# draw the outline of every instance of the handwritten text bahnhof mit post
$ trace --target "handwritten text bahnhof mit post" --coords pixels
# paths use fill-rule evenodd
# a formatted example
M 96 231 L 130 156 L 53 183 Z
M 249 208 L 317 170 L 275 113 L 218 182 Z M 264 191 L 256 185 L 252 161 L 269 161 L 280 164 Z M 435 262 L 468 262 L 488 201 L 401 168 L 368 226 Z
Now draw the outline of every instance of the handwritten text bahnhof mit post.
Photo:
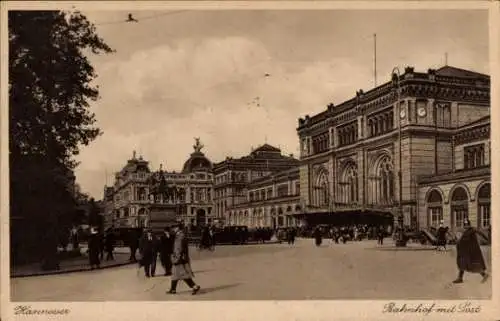
M 472 314 L 481 312 L 481 305 L 474 304 L 471 302 L 465 302 L 456 304 L 444 305 L 439 305 L 435 303 L 429 303 L 425 304 L 421 303 L 415 304 L 409 304 L 405 303 L 399 305 L 393 302 L 391 302 L 384 305 L 382 313 L 414 313 L 427 315 L 431 313 L 470 313 Z

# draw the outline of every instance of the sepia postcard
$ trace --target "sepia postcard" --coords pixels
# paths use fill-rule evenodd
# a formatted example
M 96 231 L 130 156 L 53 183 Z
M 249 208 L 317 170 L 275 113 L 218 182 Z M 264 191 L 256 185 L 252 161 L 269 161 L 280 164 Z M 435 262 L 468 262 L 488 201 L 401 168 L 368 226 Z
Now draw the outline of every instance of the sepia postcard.
M 489 1 L 217 1 L 84 1 L 5 1 L 1 8 L 1 131 L 1 263 L 1 318 L 5 320 L 133 320 L 140 319 L 279 320 L 415 319 L 498 320 L 500 316 L 495 263 L 498 263 L 498 206 L 494 200 L 496 148 L 499 96 L 499 2 Z

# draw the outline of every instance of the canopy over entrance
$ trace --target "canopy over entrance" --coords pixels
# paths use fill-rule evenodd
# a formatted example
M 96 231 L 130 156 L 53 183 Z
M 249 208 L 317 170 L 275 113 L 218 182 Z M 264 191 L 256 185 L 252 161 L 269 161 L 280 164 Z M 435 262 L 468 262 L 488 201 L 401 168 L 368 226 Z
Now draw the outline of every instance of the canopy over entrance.
M 392 213 L 388 212 L 366 211 L 350 211 L 348 212 L 313 213 L 305 214 L 303 218 L 307 223 L 307 225 L 312 226 L 323 224 L 336 226 L 355 225 L 384 226 L 392 226 L 394 221 L 394 217 Z

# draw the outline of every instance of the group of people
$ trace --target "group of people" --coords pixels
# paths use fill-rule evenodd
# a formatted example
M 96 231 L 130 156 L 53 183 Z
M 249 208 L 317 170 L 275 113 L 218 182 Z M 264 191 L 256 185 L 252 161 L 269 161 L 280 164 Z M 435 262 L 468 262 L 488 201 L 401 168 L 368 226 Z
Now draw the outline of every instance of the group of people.
M 214 251 L 215 247 L 215 231 L 213 227 L 209 227 L 207 226 L 202 229 L 200 241 L 198 246 L 199 250 L 205 250 L 205 249 Z
M 160 260 L 165 272 L 165 276 L 171 276 L 171 286 L 167 293 L 172 294 L 176 293 L 178 282 L 182 279 L 192 290 L 193 296 L 200 290 L 200 286 L 194 282 L 194 274 L 191 267 L 189 252 L 189 243 L 184 232 L 184 225 L 181 223 L 176 223 L 165 228 L 161 236 L 155 235 L 151 229 L 146 229 L 141 238 L 139 244 L 139 249 L 141 257 L 139 261 L 140 266 L 144 267 L 145 277 L 155 277 L 156 267 L 156 263 L 159 255 Z
M 353 225 L 351 226 L 345 226 L 337 227 L 335 226 L 326 231 L 324 227 L 318 226 L 314 229 L 312 235 L 315 240 L 316 247 L 322 245 L 322 240 L 324 236 L 331 238 L 335 244 L 344 243 L 344 244 L 351 240 L 354 241 L 360 241 L 364 238 L 370 236 L 370 238 L 376 237 L 378 241 L 378 244 L 383 245 L 383 241 L 386 236 L 387 232 L 383 226 L 377 227 L 369 227 L 365 225 L 363 227 L 362 225 L 358 226 Z
M 106 261 L 114 260 L 114 255 L 113 255 L 115 243 L 115 239 L 114 235 L 109 228 L 104 234 L 99 232 L 96 228 L 91 228 L 90 235 L 88 241 L 88 246 L 89 262 L 91 269 L 100 268 L 101 261 L 104 259 L 104 252 L 106 252 Z

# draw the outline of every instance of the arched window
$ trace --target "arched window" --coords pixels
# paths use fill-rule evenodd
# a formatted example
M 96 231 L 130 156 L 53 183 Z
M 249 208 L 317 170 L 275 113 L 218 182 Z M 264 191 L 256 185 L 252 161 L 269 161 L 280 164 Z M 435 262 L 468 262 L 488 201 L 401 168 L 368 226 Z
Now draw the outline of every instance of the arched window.
M 464 226 L 464 220 L 468 218 L 468 203 L 469 201 L 467 193 L 463 187 L 457 187 L 453 192 L 451 199 L 451 209 L 453 224 L 454 227 L 461 228 Z
M 347 165 L 341 175 L 341 179 L 339 183 L 339 189 L 337 199 L 339 203 L 346 204 L 350 204 L 358 202 L 358 191 L 357 170 L 356 165 L 352 162 Z
M 478 227 L 482 229 L 490 228 L 491 224 L 491 185 L 489 184 L 485 184 L 479 189 L 477 197 L 478 207 Z
M 369 179 L 369 203 L 373 204 L 384 205 L 392 205 L 394 202 L 394 192 L 395 178 L 393 166 L 390 156 L 385 155 L 377 161 L 371 175 Z
M 313 193 L 313 204 L 320 207 L 329 205 L 329 186 L 328 173 L 325 168 L 321 168 L 316 175 L 315 183 Z
M 443 219 L 443 200 L 441 194 L 436 190 L 432 190 L 427 199 L 428 219 L 430 224 L 428 225 L 432 226 L 437 227 L 439 224 Z

